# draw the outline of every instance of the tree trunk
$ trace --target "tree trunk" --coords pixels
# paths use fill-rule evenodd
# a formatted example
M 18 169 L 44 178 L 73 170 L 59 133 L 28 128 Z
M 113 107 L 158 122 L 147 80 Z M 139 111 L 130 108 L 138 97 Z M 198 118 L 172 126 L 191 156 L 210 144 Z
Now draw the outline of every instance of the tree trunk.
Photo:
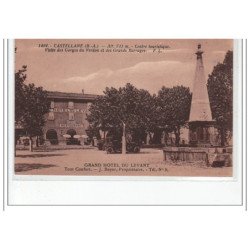
M 151 140 L 151 136 L 149 131 L 146 136 L 146 145 L 149 145 Z
M 224 147 L 225 145 L 225 131 L 223 127 L 222 126 L 220 130 L 221 138 L 221 146 Z
M 175 145 L 178 146 L 179 146 L 180 140 L 180 128 L 178 127 L 174 130 L 175 138 Z
M 16 158 L 17 145 L 17 140 L 15 140 L 15 149 L 14 150 L 15 156 Z
M 165 131 L 164 135 L 165 134 L 164 136 L 165 146 L 167 146 L 169 141 L 169 133 Z
M 152 140 L 152 143 L 155 144 L 161 144 L 161 141 L 162 131 L 158 130 L 157 129 L 154 133 Z
M 149 144 L 152 144 L 152 140 L 153 140 L 151 132 L 149 132 Z
M 36 140 L 36 147 L 39 147 L 39 142 L 38 144 L 39 138 L 37 135 Z
M 29 140 L 29 148 L 30 152 L 33 152 L 33 144 L 32 137 L 30 137 Z
M 122 154 L 126 154 L 126 126 L 124 122 L 123 124 L 123 128 L 122 143 Z

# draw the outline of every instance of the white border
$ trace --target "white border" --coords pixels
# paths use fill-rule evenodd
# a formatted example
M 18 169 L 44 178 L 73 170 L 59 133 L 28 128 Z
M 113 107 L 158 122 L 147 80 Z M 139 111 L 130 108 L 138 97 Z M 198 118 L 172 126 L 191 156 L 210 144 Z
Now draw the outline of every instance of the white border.
M 14 205 L 81 205 L 96 205 L 105 204 L 119 205 L 123 204 L 128 205 L 242 205 L 242 162 L 241 158 L 242 144 L 242 104 L 241 100 L 242 96 L 242 78 L 241 74 L 242 64 L 241 58 L 242 40 L 235 40 L 234 47 L 234 137 L 233 160 L 233 177 L 181 177 L 121 176 L 24 176 L 14 175 L 14 132 L 14 98 L 14 40 L 10 40 L 8 53 L 9 57 L 9 84 L 8 88 L 9 92 L 8 112 L 9 116 L 8 125 L 8 134 L 9 138 L 8 151 L 9 166 L 8 170 L 9 182 L 9 204 Z

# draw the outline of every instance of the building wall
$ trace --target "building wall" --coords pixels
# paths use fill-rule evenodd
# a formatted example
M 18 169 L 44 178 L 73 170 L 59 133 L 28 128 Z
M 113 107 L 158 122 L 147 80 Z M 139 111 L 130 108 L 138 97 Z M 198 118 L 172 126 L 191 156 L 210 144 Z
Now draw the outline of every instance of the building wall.
M 57 134 L 58 141 L 66 141 L 66 138 L 62 136 L 68 133 L 66 132 L 71 129 L 75 130 L 77 135 L 86 135 L 86 130 L 89 124 L 86 118 L 89 106 L 91 103 L 84 100 L 61 100 L 51 99 L 51 107 L 50 111 L 46 116 L 46 123 L 44 129 L 44 139 L 48 139 L 47 136 L 47 132 L 50 130 L 55 130 Z

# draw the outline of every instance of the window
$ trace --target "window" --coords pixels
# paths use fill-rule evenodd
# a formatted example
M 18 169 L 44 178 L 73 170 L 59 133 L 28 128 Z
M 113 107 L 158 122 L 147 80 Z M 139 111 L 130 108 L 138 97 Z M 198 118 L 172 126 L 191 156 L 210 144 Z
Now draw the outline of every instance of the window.
M 50 108 L 53 109 L 54 109 L 55 105 L 54 101 L 51 101 Z
M 74 113 L 73 112 L 69 112 L 69 120 L 72 121 L 74 120 Z
M 93 103 L 87 103 L 86 108 L 86 114 L 89 114 L 90 113 L 89 110 L 92 104 Z
M 55 119 L 54 114 L 53 110 L 52 112 L 51 110 L 48 115 L 48 120 L 54 120 Z
M 74 103 L 71 101 L 68 102 L 68 107 L 69 109 L 73 109 L 74 107 Z

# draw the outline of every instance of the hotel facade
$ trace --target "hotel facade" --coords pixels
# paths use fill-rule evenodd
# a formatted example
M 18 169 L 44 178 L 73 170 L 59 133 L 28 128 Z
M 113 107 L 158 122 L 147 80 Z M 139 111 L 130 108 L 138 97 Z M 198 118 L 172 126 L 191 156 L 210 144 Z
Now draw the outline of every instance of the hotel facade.
M 89 125 L 87 118 L 88 111 L 91 104 L 96 99 L 97 95 L 78 93 L 52 92 L 48 92 L 48 98 L 50 102 L 50 110 L 48 114 L 46 114 L 46 123 L 43 130 L 46 143 L 51 144 L 67 144 L 71 141 L 72 144 L 76 143 L 82 144 L 87 135 L 86 131 Z

